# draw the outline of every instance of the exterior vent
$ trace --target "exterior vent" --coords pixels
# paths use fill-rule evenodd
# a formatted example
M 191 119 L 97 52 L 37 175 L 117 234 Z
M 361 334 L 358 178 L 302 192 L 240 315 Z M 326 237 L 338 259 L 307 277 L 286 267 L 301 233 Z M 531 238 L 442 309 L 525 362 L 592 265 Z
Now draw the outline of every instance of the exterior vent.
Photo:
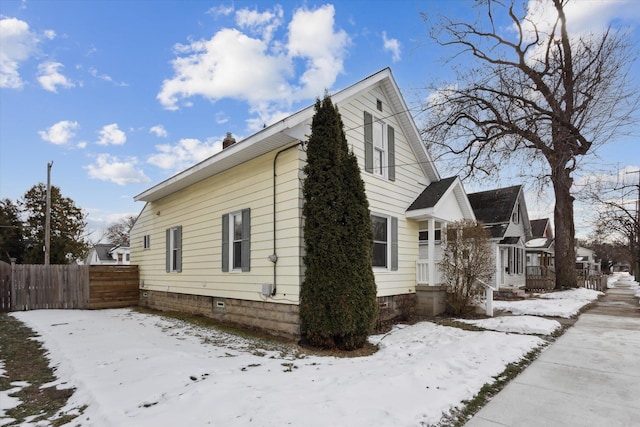
M 236 142 L 235 138 L 232 137 L 232 133 L 231 132 L 227 132 L 226 136 L 223 141 L 223 149 L 225 149 L 230 146 L 236 143 Z

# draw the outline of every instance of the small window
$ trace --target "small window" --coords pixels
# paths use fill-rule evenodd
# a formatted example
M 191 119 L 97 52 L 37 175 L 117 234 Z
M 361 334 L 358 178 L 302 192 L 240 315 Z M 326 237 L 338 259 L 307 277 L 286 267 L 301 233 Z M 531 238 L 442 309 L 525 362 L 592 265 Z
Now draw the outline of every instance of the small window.
M 181 272 L 182 262 L 181 242 L 182 238 L 182 226 L 166 229 L 166 272 Z
M 125 258 L 126 262 L 130 262 L 130 255 L 128 252 L 125 256 Z
M 143 238 L 143 249 L 149 249 L 150 247 L 150 235 L 144 235 Z
M 227 272 L 232 271 L 237 272 L 241 271 L 245 272 L 250 270 L 250 209 L 244 209 L 242 210 L 223 215 L 222 220 L 222 271 Z
M 395 217 L 391 217 L 372 215 L 371 217 L 374 237 L 372 266 L 375 268 L 382 268 L 394 271 L 398 271 L 398 219 Z
M 386 154 L 385 156 L 386 148 L 384 138 L 384 124 L 379 121 L 375 121 L 373 125 L 373 137 L 374 153 L 373 151 L 374 161 L 373 163 L 374 167 L 373 173 L 381 176 L 385 176 L 385 162 Z
M 435 228 L 433 233 L 434 235 L 434 241 L 437 243 L 441 243 L 442 225 L 440 222 L 435 222 Z M 419 243 L 422 244 L 427 244 L 429 240 L 429 235 L 428 230 L 419 230 Z
M 382 101 L 378 99 L 376 99 L 376 107 L 378 111 L 383 111 L 383 108 Z
M 386 268 L 388 265 L 388 222 L 387 218 L 376 216 L 372 216 L 372 222 L 374 238 L 373 255 L 373 267 L 381 267 Z

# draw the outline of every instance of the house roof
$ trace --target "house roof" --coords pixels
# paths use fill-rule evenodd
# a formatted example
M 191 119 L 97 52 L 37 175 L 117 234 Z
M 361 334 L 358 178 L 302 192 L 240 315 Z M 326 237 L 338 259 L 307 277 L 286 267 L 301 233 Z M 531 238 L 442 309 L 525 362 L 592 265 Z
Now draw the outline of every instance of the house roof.
M 539 219 L 531 220 L 530 223 L 531 223 L 532 235 L 534 238 L 541 237 L 547 237 L 544 232 L 546 231 L 548 226 L 549 226 L 549 221 L 548 217 L 543 219 Z
M 433 182 L 425 188 L 425 190 L 418 196 L 407 210 L 408 211 L 430 208 L 434 207 L 437 203 L 452 185 L 457 177 L 454 176 Z
M 113 260 L 113 259 L 111 255 L 111 251 L 114 247 L 115 245 L 110 243 L 104 244 L 99 243 L 99 244 L 94 245 L 94 249 L 98 258 L 98 259 L 106 261 L 109 260 Z
M 508 223 L 511 219 L 512 212 L 520 194 L 521 189 L 521 185 L 513 186 L 469 194 L 468 197 L 477 219 L 487 225 L 502 223 Z
M 534 237 L 534 238 L 528 241 L 527 241 L 525 245 L 527 249 L 546 249 L 550 248 L 555 239 L 550 238 L 542 237 Z
M 134 197 L 135 201 L 152 202 L 252 159 L 286 146 L 292 143 L 306 140 L 310 132 L 311 121 L 314 113 L 314 104 L 240 141 L 187 169 L 148 189 Z M 419 132 L 389 68 L 386 68 L 331 96 L 332 102 L 339 107 L 342 103 L 347 103 L 364 91 L 379 86 L 389 101 L 391 107 L 424 173 L 431 182 L 440 180 L 439 175 L 420 137 Z
M 430 217 L 451 220 L 450 203 L 452 201 L 458 205 L 463 218 L 475 219 L 473 210 L 468 200 L 461 181 L 457 176 L 450 177 L 431 182 L 413 202 L 406 211 L 406 217 L 419 220 Z

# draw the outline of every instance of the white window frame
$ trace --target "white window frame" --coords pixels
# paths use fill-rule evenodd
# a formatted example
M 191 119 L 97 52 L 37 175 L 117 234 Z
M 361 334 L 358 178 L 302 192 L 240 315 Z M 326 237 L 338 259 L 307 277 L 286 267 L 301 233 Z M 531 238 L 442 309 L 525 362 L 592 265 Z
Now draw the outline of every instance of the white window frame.
M 179 227 L 171 227 L 169 234 L 170 239 L 169 244 L 169 249 L 170 253 L 169 260 L 169 272 L 178 272 L 177 267 L 177 257 L 179 252 L 181 248 L 177 246 L 176 238 L 178 233 Z
M 229 272 L 242 272 L 242 226 L 243 228 L 242 219 L 242 211 L 237 211 L 229 213 Z M 240 235 L 239 239 L 236 239 L 235 228 L 235 223 L 237 217 L 239 219 Z M 235 249 L 237 243 L 240 249 L 240 253 L 236 261 Z M 235 265 L 237 260 L 238 266 Z
M 387 136 L 386 134 L 387 128 L 384 122 L 374 117 L 372 125 L 373 153 L 373 174 L 387 179 L 388 157 Z
M 391 239 L 392 239 L 391 232 L 391 220 L 390 216 L 375 213 L 371 213 L 372 221 L 374 217 L 377 218 L 384 219 L 386 223 L 386 239 L 385 246 L 386 244 L 385 259 L 385 265 L 383 266 L 377 265 L 379 266 L 373 265 L 373 269 L 376 271 L 389 271 L 391 268 L 391 248 L 392 244 Z M 375 234 L 374 237 L 374 248 L 376 243 L 381 241 L 375 241 Z M 372 261 L 373 264 L 373 258 Z
M 150 235 L 148 234 L 143 236 L 143 249 L 150 249 Z
M 441 244 L 442 237 L 443 223 L 439 221 L 435 221 L 434 233 L 435 244 Z M 420 239 L 420 234 L 419 235 L 419 245 L 427 245 L 429 240 L 430 235 L 427 228 L 420 228 L 419 233 L 426 233 L 427 239 Z

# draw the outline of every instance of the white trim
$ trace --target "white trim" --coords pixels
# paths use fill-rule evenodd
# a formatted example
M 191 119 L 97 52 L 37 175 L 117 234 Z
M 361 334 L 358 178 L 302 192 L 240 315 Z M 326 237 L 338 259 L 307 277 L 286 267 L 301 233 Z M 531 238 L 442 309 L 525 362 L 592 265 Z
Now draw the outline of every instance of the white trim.
M 386 223 L 387 232 L 386 249 L 385 267 L 379 266 L 373 266 L 373 270 L 377 272 L 384 272 L 391 271 L 391 249 L 392 243 L 391 217 L 390 215 L 382 214 L 374 212 L 371 212 L 371 218 L 376 217 L 385 219 Z M 375 235 L 374 237 L 374 248 L 375 246 Z

